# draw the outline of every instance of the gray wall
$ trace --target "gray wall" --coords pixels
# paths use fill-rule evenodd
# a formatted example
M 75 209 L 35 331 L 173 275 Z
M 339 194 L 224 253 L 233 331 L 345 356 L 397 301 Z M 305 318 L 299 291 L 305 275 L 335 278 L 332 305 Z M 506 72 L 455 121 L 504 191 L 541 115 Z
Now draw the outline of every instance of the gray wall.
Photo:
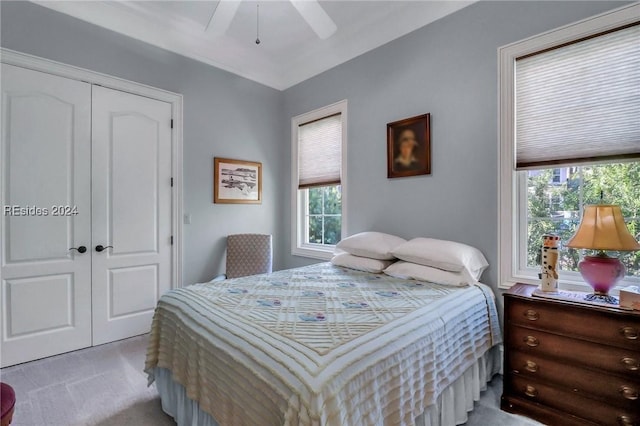
M 426 236 L 458 240 L 481 248 L 492 266 L 484 276 L 485 283 L 497 284 L 497 47 L 621 6 L 619 2 L 480 2 L 302 83 L 282 93 L 197 62 L 32 4 L 2 1 L 1 46 L 177 92 L 184 95 L 184 211 L 193 215 L 192 225 L 185 225 L 184 282 L 189 283 L 209 278 L 223 269 L 224 235 L 236 232 L 268 232 L 274 234 L 276 268 L 299 266 L 313 261 L 290 255 L 290 117 L 345 99 L 349 100 L 348 161 L 350 209 L 346 218 L 350 234 L 367 230 L 378 230 L 407 237 Z M 432 113 L 432 176 L 390 180 L 386 179 L 386 122 L 424 113 Z M 212 157 L 216 155 L 264 162 L 264 203 L 259 206 L 212 205 Z
M 370 230 L 392 233 L 406 238 L 427 236 L 464 242 L 481 249 L 491 264 L 482 281 L 495 286 L 497 279 L 497 48 L 622 5 L 615 2 L 478 2 L 477 3 L 285 91 L 284 110 L 287 118 L 348 98 L 348 185 L 349 208 L 346 219 L 349 234 Z M 432 175 L 425 177 L 386 179 L 386 122 L 431 112 L 432 144 Z M 285 226 L 282 244 L 286 267 L 302 265 L 312 261 L 290 255 L 290 228 Z M 281 180 L 286 181 L 290 175 L 290 162 L 286 161 Z M 281 125 L 290 140 L 290 121 Z M 290 191 L 286 185 L 283 203 L 288 203 Z M 291 211 L 285 210 L 285 222 L 289 223 Z
M 224 269 L 225 235 L 240 232 L 257 232 L 272 233 L 276 244 L 280 243 L 282 224 L 279 199 L 283 147 L 282 118 L 282 93 L 223 71 L 30 3 L 1 1 L 1 43 L 3 47 L 112 75 L 179 93 L 184 95 L 184 212 L 192 214 L 192 225 L 184 225 L 184 283 L 188 284 L 211 278 Z M 263 162 L 263 205 L 221 205 L 212 203 L 213 194 L 212 173 L 214 155 Z M 276 250 L 275 267 L 283 263 Z

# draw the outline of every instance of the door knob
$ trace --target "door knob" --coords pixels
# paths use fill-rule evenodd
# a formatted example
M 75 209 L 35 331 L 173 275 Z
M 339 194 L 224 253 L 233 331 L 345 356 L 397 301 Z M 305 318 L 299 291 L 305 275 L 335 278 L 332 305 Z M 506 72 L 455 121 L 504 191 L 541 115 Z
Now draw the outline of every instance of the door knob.
M 68 249 L 71 250 L 76 250 L 81 254 L 86 252 L 87 250 L 88 249 L 84 246 L 80 246 L 76 248 L 74 247 Z
M 95 248 L 95 249 L 97 252 L 101 252 L 107 249 L 108 248 L 113 248 L 113 246 L 106 246 L 106 247 L 102 245 L 97 245 Z

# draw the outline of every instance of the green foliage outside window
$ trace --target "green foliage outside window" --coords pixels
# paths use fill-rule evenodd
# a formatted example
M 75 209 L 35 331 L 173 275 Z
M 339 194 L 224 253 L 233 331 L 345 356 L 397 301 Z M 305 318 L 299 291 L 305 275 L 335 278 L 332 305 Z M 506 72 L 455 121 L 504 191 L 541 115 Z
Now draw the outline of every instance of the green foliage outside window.
M 341 215 L 342 211 L 341 194 L 341 185 L 334 185 L 332 186 L 318 187 L 308 189 L 308 242 L 313 244 L 334 245 L 338 243 L 341 239 Z
M 544 233 L 552 233 L 560 236 L 564 244 L 572 237 L 580 222 L 583 205 L 603 203 L 620 205 L 629 231 L 636 239 L 640 239 L 640 162 L 623 163 L 565 168 L 566 179 L 554 184 L 554 169 L 548 169 L 525 172 L 527 176 L 528 206 L 527 218 L 528 222 L 527 267 L 538 267 L 537 258 Z M 640 277 L 640 251 L 636 252 L 615 252 L 610 254 L 619 257 L 627 270 L 627 276 Z M 560 269 L 577 272 L 580 255 L 578 250 L 561 247 L 559 261 Z

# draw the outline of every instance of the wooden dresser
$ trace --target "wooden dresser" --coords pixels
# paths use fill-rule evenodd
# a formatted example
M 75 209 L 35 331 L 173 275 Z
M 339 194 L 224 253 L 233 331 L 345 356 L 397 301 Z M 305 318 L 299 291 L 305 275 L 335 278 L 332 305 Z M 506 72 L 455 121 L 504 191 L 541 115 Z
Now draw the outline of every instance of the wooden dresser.
M 534 297 L 530 296 L 537 286 L 518 284 L 505 293 L 505 341 L 504 388 L 501 404 L 502 410 L 527 416 L 549 425 L 633 425 L 640 426 L 640 313 L 635 312 Z

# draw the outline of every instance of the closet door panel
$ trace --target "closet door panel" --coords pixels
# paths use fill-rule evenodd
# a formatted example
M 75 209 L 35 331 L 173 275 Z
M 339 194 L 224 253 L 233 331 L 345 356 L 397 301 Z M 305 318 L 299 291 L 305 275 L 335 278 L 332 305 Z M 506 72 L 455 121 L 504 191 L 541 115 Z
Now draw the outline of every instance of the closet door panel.
M 10 135 L 7 146 L 7 180 L 6 205 L 39 209 L 32 213 L 24 212 L 32 217 L 20 216 L 8 216 L 8 225 L 7 261 L 10 263 L 51 259 L 66 259 L 74 222 L 71 217 L 57 216 L 48 211 L 52 206 L 62 203 L 69 204 L 73 203 L 73 184 L 72 180 L 74 169 L 73 161 L 74 105 L 69 100 L 61 99 L 43 91 L 26 91 L 7 94 L 6 124 Z M 46 117 L 47 119 L 34 121 L 35 117 Z M 41 237 L 47 235 L 46 240 Z
M 27 336 L 31 334 L 46 331 L 59 331 L 73 326 L 73 302 L 74 284 L 72 274 L 61 274 L 42 277 L 26 277 L 7 280 L 7 298 L 11 308 L 8 318 L 8 323 L 11 337 Z M 53 310 L 48 308 L 52 304 L 60 308 Z M 33 297 L 34 293 L 43 297 Z
M 150 254 L 158 252 L 158 223 L 159 219 L 158 190 L 159 142 L 159 122 L 139 113 L 116 114 L 112 119 L 112 137 L 110 141 L 109 152 L 112 158 L 111 182 L 109 186 L 107 212 L 111 216 L 110 241 L 113 246 L 111 255 L 141 254 L 146 253 Z
M 93 87 L 93 152 L 92 156 L 93 178 L 92 204 L 93 208 L 93 343 L 99 344 L 148 332 L 156 303 L 161 294 L 170 289 L 171 231 L 171 104 L 102 87 Z M 95 250 L 98 244 L 110 247 L 102 251 Z
M 91 268 L 90 250 L 82 254 L 69 248 L 91 245 L 90 166 L 90 134 L 91 88 L 88 84 L 18 67 L 2 64 L 2 114 L 1 185 L 3 213 L 1 223 L 2 232 L 1 261 L 0 322 L 2 367 L 84 347 L 91 345 Z

